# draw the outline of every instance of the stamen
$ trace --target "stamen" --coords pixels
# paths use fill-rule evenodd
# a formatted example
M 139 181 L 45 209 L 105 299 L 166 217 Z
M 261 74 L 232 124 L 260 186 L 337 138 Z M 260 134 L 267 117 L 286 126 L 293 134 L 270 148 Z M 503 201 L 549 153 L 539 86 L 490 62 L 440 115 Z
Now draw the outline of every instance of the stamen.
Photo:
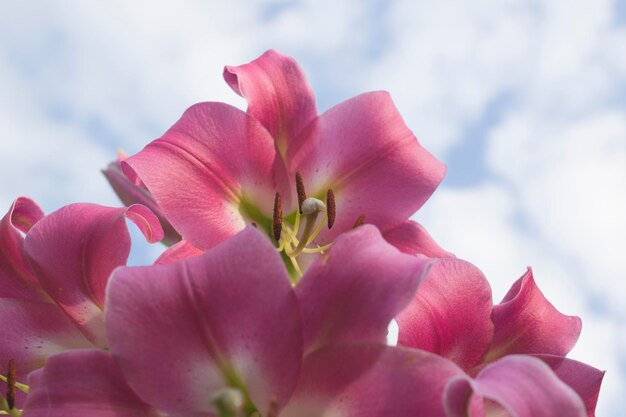
M 276 398 L 274 396 L 271 401 L 269 405 L 269 407 L 267 417 L 278 417 L 278 406 Z
M 276 192 L 275 197 L 274 207 L 273 214 L 273 232 L 274 236 L 277 241 L 280 239 L 282 228 L 282 206 L 280 193 Z
M 354 229 L 364 224 L 365 215 L 363 214 L 361 214 L 357 219 L 353 226 L 353 230 Z
M 298 201 L 299 213 L 301 214 L 303 213 L 302 209 L 302 205 L 303 203 L 307 198 L 302 178 L 299 172 L 296 172 L 296 185 Z
M 336 210 L 335 200 L 333 191 L 330 189 L 328 189 L 327 194 L 327 209 L 328 219 L 327 217 L 328 223 L 328 229 L 332 228 L 335 220 Z
M 258 228 L 257 224 L 255 223 L 257 222 L 251 222 L 251 226 L 255 228 Z
M 10 359 L 8 364 L 7 379 L 7 389 L 6 398 L 9 410 L 13 410 L 15 406 L 15 396 L 16 374 L 16 369 L 14 360 Z

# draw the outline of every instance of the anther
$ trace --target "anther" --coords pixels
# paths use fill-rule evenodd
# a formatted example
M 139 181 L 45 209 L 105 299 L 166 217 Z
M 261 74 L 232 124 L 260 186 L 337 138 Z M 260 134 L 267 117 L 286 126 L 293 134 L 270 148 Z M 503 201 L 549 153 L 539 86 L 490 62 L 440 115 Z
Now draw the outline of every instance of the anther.
M 268 414 L 267 412 L 267 417 L 278 417 L 278 406 L 276 398 L 274 396 L 271 401 L 269 405 Z
M 336 212 L 336 208 L 334 194 L 332 190 L 328 188 L 327 194 L 327 198 L 326 202 L 327 206 L 327 219 L 328 229 L 332 228 L 335 220 Z
M 353 228 L 354 229 L 364 224 L 365 215 L 363 214 L 361 214 L 354 223 Z
M 258 228 L 257 224 L 255 223 L 257 222 L 251 222 L 251 226 L 255 228 Z
M 298 201 L 298 206 L 300 214 L 304 213 L 303 212 L 302 209 L 302 205 L 303 203 L 307 198 L 302 178 L 300 173 L 296 171 L 296 186 Z
M 274 236 L 277 241 L 281 238 L 282 224 L 282 206 L 280 193 L 276 192 L 275 197 L 273 213 L 273 232 Z
M 10 359 L 8 364 L 7 381 L 7 390 L 6 395 L 7 405 L 11 411 L 15 406 L 15 396 L 16 374 L 16 369 L 14 360 Z

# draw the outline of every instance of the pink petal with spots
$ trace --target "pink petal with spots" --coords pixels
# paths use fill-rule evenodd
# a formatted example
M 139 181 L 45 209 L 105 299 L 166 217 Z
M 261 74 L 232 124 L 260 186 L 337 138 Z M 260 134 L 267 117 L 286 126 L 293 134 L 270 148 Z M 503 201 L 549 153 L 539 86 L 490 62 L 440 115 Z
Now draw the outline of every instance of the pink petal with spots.
M 45 302 L 7 298 L 1 298 L 0 303 L 0 318 L 3 328 L 0 340 L 0 374 L 6 375 L 5 368 L 11 358 L 15 360 L 18 378 L 25 382 L 25 377 L 29 372 L 42 366 L 47 357 L 56 353 L 71 349 L 90 348 L 94 347 L 56 304 Z
M 432 258 L 443 258 L 454 257 L 454 255 L 446 251 L 439 246 L 422 225 L 418 223 L 408 220 L 385 232 L 383 236 L 387 241 L 404 253 L 413 254 L 420 254 Z
M 583 363 L 570 359 L 558 356 L 550 355 L 533 355 L 546 363 L 556 374 L 559 378 L 577 392 L 584 402 L 589 417 L 595 417 L 595 411 L 600 389 L 605 372 L 599 370 Z
M 224 78 L 231 88 L 238 94 L 246 98 L 248 102 L 248 113 L 260 121 L 276 141 L 277 148 L 284 154 L 287 148 L 291 146 L 304 127 L 317 116 L 315 98 L 303 72 L 295 60 L 274 50 L 270 50 L 250 63 L 238 66 L 227 66 L 224 70 Z
M 44 368 L 33 373 L 29 378 L 30 390 L 22 417 L 157 417 L 161 415 L 139 399 L 126 383 L 122 374 L 108 353 L 97 350 L 83 350 L 59 354 L 49 358 Z
M 300 171 L 308 195 L 324 199 L 328 188 L 334 189 L 337 211 L 334 228 L 321 233 L 319 242 L 332 241 L 337 235 L 350 229 L 359 215 L 364 213 L 366 222 L 375 225 L 384 233 L 405 221 L 422 206 L 442 180 L 445 170 L 444 165 L 422 147 L 401 118 L 388 93 L 374 92 L 360 95 L 331 108 L 307 128 L 297 146 L 286 157 L 291 174 Z
M 559 312 L 545 297 L 536 285 L 530 267 L 527 272 L 517 281 L 513 285 L 500 304 L 493 306 L 492 319 L 494 323 L 494 339 L 484 362 L 488 362 L 505 355 L 517 353 L 526 354 L 550 354 L 564 356 L 574 347 L 581 330 L 581 321 L 579 317 L 565 315 Z
M 372 416 L 411 417 L 419 416 L 438 417 L 445 417 L 443 395 L 446 384 L 451 378 L 462 374 L 461 370 L 448 360 L 422 351 L 394 347 L 363 344 L 348 344 L 326 347 L 307 356 L 303 366 L 302 376 L 295 393 L 286 408 L 280 413 L 280 417 L 317 417 L 321 416 L 352 417 Z
M 378 230 L 370 225 L 364 225 L 338 238 L 329 251 L 327 259 L 320 259 L 311 266 L 296 287 L 304 328 L 305 351 L 309 352 L 328 344 L 351 341 L 361 341 L 385 343 L 389 323 L 412 299 L 419 284 L 431 261 L 402 253 L 383 240 Z
M 168 219 L 184 238 L 200 249 L 205 250 L 242 230 L 248 224 L 253 221 L 270 232 L 274 192 L 281 192 L 285 205 L 291 201 L 291 190 L 282 161 L 276 150 L 273 139 L 257 120 L 233 107 L 222 103 L 200 103 L 189 108 L 178 122 L 160 138 L 150 143 L 140 152 L 124 161 L 122 167 L 127 175 L 132 176 L 133 172 L 140 177 Z
M 0 298 L 8 297 L 13 298 L 43 301 L 49 300 L 46 294 L 42 291 L 38 282 L 29 267 L 23 251 L 23 244 L 24 238 L 22 233 L 27 233 L 33 225 L 43 218 L 44 214 L 40 207 L 33 200 L 23 197 L 16 199 L 7 213 L 0 221 L 0 280 L 2 284 L 0 288 Z
M 440 259 L 435 261 L 411 303 L 396 319 L 399 327 L 398 344 L 432 352 L 452 360 L 466 371 L 479 363 L 490 345 L 493 336 L 494 326 L 490 319 L 492 308 L 491 288 L 481 271 L 470 263 L 455 259 Z
M 499 416 L 503 410 L 515 417 L 552 417 L 556 416 L 583 417 L 587 416 L 583 402 L 576 392 L 558 378 L 547 365 L 540 360 L 529 356 L 512 355 L 501 359 L 489 365 L 480 372 L 473 381 L 468 377 L 461 377 L 451 381 L 446 390 L 446 407 L 449 417 L 477 417 L 482 415 L 475 413 L 477 409 L 474 396 L 478 396 L 496 403 L 499 407 L 493 407 Z M 474 413 L 468 415 L 468 408 Z M 487 404 L 486 408 L 493 408 Z
M 105 288 L 112 270 L 126 263 L 130 249 L 130 238 L 125 221 L 127 218 L 135 223 L 149 242 L 159 242 L 163 236 L 162 230 L 157 218 L 145 206 L 135 205 L 128 208 L 113 208 L 84 203 L 80 203 L 64 207 L 40 220 L 29 232 L 24 243 L 24 248 L 42 287 L 74 322 L 90 341 L 101 347 L 106 346 L 102 316 L 105 294 Z
M 228 385 L 247 390 L 252 401 L 264 416 L 273 398 L 282 406 L 290 396 L 299 374 L 302 355 L 301 323 L 296 298 L 282 261 L 269 240 L 256 229 L 251 227 L 221 243 L 202 255 L 172 264 L 119 269 L 114 272 L 107 294 L 106 325 L 111 351 L 123 370 L 131 386 L 147 402 L 167 412 L 183 414 L 215 412 L 209 399 Z

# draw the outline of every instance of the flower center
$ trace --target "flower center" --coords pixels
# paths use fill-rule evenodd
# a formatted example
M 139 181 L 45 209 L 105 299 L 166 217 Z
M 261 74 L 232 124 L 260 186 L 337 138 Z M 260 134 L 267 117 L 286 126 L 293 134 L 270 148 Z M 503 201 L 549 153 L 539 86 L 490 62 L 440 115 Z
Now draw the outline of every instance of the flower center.
M 297 257 L 303 253 L 308 254 L 318 253 L 323 255 L 332 245 L 332 241 L 322 245 L 313 242 L 326 224 L 330 230 L 333 226 L 335 221 L 336 211 L 335 197 L 332 189 L 328 189 L 326 195 L 326 203 L 315 197 L 307 197 L 300 173 L 296 173 L 296 188 L 298 199 L 298 209 L 295 214 L 293 225 L 288 224 L 283 217 L 282 208 L 282 201 L 280 193 L 275 193 L 272 228 L 274 238 L 277 243 L 276 249 L 285 257 L 292 266 L 297 276 L 296 280 L 300 278 L 303 274 Z M 365 215 L 361 214 L 353 227 L 359 227 L 363 222 Z

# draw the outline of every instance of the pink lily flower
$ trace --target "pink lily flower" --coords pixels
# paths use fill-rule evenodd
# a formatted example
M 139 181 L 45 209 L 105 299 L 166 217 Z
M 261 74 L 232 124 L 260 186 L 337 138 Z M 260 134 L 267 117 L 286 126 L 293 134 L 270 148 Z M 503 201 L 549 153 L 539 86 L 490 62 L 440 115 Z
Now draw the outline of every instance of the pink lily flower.
M 129 219 L 136 223 L 148 241 L 154 242 L 162 239 L 162 231 L 157 219 L 147 208 L 137 205 L 126 208 L 112 208 L 89 204 L 75 204 L 67 206 L 45 217 L 42 211 L 34 201 L 23 197 L 16 200 L 7 214 L 0 222 L 0 280 L 0 321 L 4 324 L 0 342 L 0 374 L 7 376 L 12 373 L 7 367 L 11 360 L 15 366 L 15 377 L 23 382 L 29 372 L 42 366 L 48 356 L 68 349 L 105 348 L 103 312 L 105 297 L 104 290 L 111 272 L 117 267 L 126 263 L 130 248 L 130 238 L 124 220 Z
M 247 113 L 224 103 L 215 102 L 195 104 L 160 138 L 150 143 L 140 152 L 122 162 L 122 169 L 133 182 L 138 177 L 145 185 L 167 218 L 184 239 L 159 261 L 165 263 L 202 252 L 253 224 L 275 240 L 294 276 L 302 274 L 299 255 L 327 249 L 337 236 L 363 221 L 376 225 L 390 242 L 404 250 L 442 256 L 448 255 L 436 245 L 421 226 L 407 220 L 429 197 L 444 176 L 445 167 L 421 146 L 406 125 L 386 92 L 366 93 L 344 102 L 318 116 L 314 96 L 299 65 L 291 58 L 271 50 L 248 64 L 224 69 L 224 78 L 233 90 L 248 100 Z
M 413 416 L 423 412 L 430 416 L 445 416 L 442 399 L 446 382 L 463 372 L 451 362 L 430 353 L 384 345 L 388 322 L 411 298 L 429 264 L 428 260 L 404 254 L 385 242 L 373 226 L 364 226 L 337 239 L 333 251 L 313 264 L 296 287 L 292 285 L 279 255 L 269 241 L 257 229 L 249 228 L 216 246 L 202 255 L 171 264 L 117 269 L 108 283 L 105 322 L 112 360 L 106 353 L 73 352 L 51 358 L 47 366 L 33 375 L 24 417 L 89 415 L 99 417 L 116 415 L 112 410 L 123 410 L 122 416 L 141 416 L 146 404 L 163 415 L 178 416 L 219 416 L 310 417 L 324 415 L 376 415 Z M 106 383 L 113 389 L 113 396 L 94 396 L 90 387 L 95 385 L 107 393 Z M 83 369 L 78 363 L 87 360 L 98 368 L 93 372 Z M 64 393 L 59 401 L 45 392 Z M 70 379 L 70 371 L 82 369 Z M 132 400 L 130 389 L 139 397 Z M 120 408 L 119 401 L 129 406 Z
M 556 411 L 551 406 L 555 399 L 567 404 L 572 404 L 572 392 L 584 400 L 585 415 L 593 416 L 603 375 L 601 371 L 565 357 L 573 347 L 580 333 L 581 320 L 577 317 L 563 315 L 554 308 L 537 287 L 530 269 L 515 283 L 500 304 L 493 306 L 490 287 L 482 272 L 468 262 L 455 259 L 441 259 L 434 264 L 412 302 L 397 318 L 399 329 L 398 344 L 433 352 L 454 362 L 474 378 L 465 377 L 452 384 L 450 398 L 453 415 L 464 416 L 467 409 L 479 410 L 487 404 L 491 409 L 504 408 L 509 414 L 519 416 L 558 415 L 575 415 Z M 552 414 L 539 414 L 528 410 L 536 405 L 546 413 L 553 409 Z M 519 390 L 527 390 L 528 396 L 519 401 Z M 490 399 L 484 404 L 476 398 Z

